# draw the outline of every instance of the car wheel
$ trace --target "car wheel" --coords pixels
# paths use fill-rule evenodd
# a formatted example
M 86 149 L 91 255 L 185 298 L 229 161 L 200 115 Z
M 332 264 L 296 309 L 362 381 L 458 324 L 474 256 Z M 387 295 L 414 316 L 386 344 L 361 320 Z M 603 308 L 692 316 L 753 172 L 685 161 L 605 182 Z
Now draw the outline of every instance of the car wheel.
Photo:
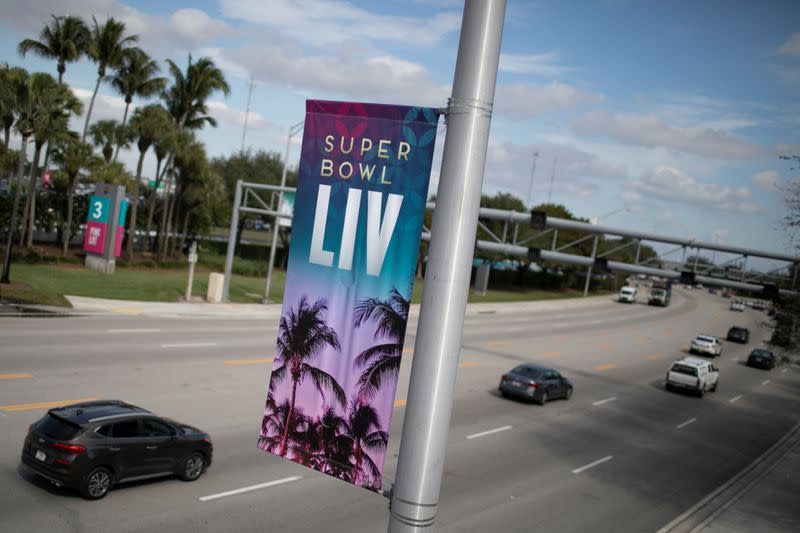
M 504 390 L 502 389 L 498 389 L 502 397 L 506 398 L 508 397 L 508 393 Z
M 85 499 L 90 500 L 98 500 L 106 496 L 111 486 L 113 480 L 111 471 L 107 468 L 103 467 L 97 467 L 89 472 L 82 480 L 79 488 L 81 496 Z
M 566 392 L 565 397 L 566 400 L 569 400 L 571 397 L 573 392 L 573 388 L 571 387 L 569 387 Z
M 671 392 L 673 389 L 672 385 L 669 383 L 665 383 L 665 390 L 666 390 Z
M 205 469 L 205 458 L 203 454 L 199 452 L 194 452 L 185 460 L 178 476 L 184 481 L 193 481 L 199 478 Z
M 544 405 L 547 401 L 548 399 L 548 395 L 547 391 L 543 391 L 537 403 L 540 405 Z
M 716 392 L 718 387 L 718 379 L 710 390 L 712 392 Z
M 704 395 L 705 389 L 704 385 L 703 387 L 699 388 L 696 393 L 698 397 L 702 398 Z

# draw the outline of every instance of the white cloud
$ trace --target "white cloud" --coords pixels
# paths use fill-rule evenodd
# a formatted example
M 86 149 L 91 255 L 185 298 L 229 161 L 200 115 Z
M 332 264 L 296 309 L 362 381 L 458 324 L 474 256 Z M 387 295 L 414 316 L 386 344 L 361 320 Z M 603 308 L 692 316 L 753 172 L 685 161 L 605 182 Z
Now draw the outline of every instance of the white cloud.
M 216 57 L 222 65 L 234 72 L 245 73 L 255 79 L 268 84 L 289 88 L 305 93 L 307 97 L 324 96 L 329 99 L 332 94 L 342 96 L 380 102 L 403 103 L 438 107 L 444 104 L 450 91 L 450 86 L 436 83 L 423 65 L 385 54 L 374 57 L 365 57 L 341 50 L 334 51 L 329 55 L 305 55 L 302 45 L 274 35 L 264 35 L 259 43 L 235 49 L 219 50 Z
M 783 54 L 790 55 L 800 56 L 800 32 L 796 32 L 791 35 L 791 37 L 779 48 L 779 52 Z
M 215 100 L 211 100 L 206 103 L 209 110 L 209 114 L 219 121 L 229 124 L 238 128 L 243 127 L 245 121 L 246 111 L 235 109 L 221 101 Z M 264 129 L 269 127 L 276 128 L 279 126 L 269 123 L 264 116 L 251 110 L 247 118 L 248 129 Z
M 655 219 L 659 224 L 668 224 L 674 221 L 674 215 L 672 211 L 668 210 L 664 210 L 657 213 L 656 212 Z
M 711 234 L 711 241 L 714 243 L 721 244 L 726 242 L 730 232 L 727 228 L 718 229 L 714 230 Z
M 215 39 L 216 38 L 232 35 L 234 32 L 233 28 L 221 20 L 215 20 L 208 16 L 204 11 L 192 8 L 178 9 L 170 16 L 169 23 L 169 29 L 190 43 L 197 43 Z
M 613 115 L 606 110 L 590 112 L 572 122 L 578 135 L 589 136 L 604 135 L 627 144 L 651 148 L 662 147 L 673 150 L 708 157 L 723 159 L 745 159 L 764 154 L 765 149 L 761 146 L 731 135 L 724 131 L 705 127 L 679 127 L 670 125 L 663 119 L 654 115 L 620 114 Z
M 778 172 L 773 170 L 769 170 L 767 171 L 761 171 L 750 176 L 750 181 L 755 185 L 769 191 L 776 191 L 780 190 L 780 181 Z
M 578 89 L 568 84 L 554 82 L 547 85 L 541 86 L 526 84 L 501 85 L 497 87 L 495 97 L 495 109 L 512 117 L 523 118 L 528 118 L 549 112 L 561 111 L 577 107 L 582 104 L 602 103 L 605 99 L 602 95 Z
M 574 70 L 574 69 L 556 64 L 558 56 L 554 51 L 541 54 L 501 54 L 499 62 L 499 70 L 505 72 L 517 74 L 531 74 L 549 77 L 558 77 L 567 72 Z
M 658 166 L 641 179 L 630 182 L 629 186 L 644 197 L 652 197 L 692 205 L 723 212 L 746 214 L 757 214 L 763 211 L 758 205 L 748 201 L 751 195 L 750 189 L 743 187 L 731 187 L 699 182 L 693 177 L 675 168 L 667 166 Z
M 271 0 L 267 9 L 262 0 L 219 0 L 220 9 L 225 17 L 277 28 L 289 32 L 300 40 L 317 45 L 327 45 L 341 42 L 347 39 L 364 39 L 378 41 L 391 41 L 426 46 L 437 44 L 445 35 L 459 29 L 461 21 L 461 11 L 453 10 L 441 12 L 429 17 L 391 16 L 369 11 L 344 0 Z

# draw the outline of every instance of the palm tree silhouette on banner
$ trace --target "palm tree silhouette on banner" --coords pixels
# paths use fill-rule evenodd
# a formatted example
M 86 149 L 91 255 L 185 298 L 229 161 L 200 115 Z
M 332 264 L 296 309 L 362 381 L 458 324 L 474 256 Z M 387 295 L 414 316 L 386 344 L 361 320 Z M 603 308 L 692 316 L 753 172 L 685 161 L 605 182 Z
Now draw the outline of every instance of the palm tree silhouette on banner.
M 317 357 L 324 348 L 329 347 L 340 350 L 339 338 L 334 329 L 327 325 L 323 317 L 327 307 L 326 299 L 318 299 L 314 304 L 310 304 L 303 295 L 296 310 L 291 308 L 286 315 L 281 317 L 276 352 L 276 360 L 282 365 L 272 371 L 270 390 L 289 373 L 292 383 L 292 390 L 278 454 L 282 456 L 286 454 L 289 434 L 294 414 L 297 388 L 299 383 L 308 376 L 323 397 L 325 388 L 332 392 L 336 401 L 344 407 L 347 400 L 344 392 L 333 376 L 310 364 L 313 359 Z
M 355 311 L 354 327 L 358 327 L 370 320 L 375 320 L 378 324 L 374 334 L 374 339 L 387 338 L 389 342 L 375 345 L 361 352 L 355 359 L 354 364 L 356 368 L 365 367 L 357 382 L 360 395 L 366 399 L 371 399 L 387 380 L 395 380 L 399 372 L 404 338 L 410 303 L 393 287 L 387 300 L 383 300 L 376 298 L 369 298 L 358 302 Z
M 352 471 L 349 481 L 357 485 L 360 478 L 362 485 L 370 485 L 377 490 L 380 485 L 381 471 L 367 452 L 381 452 L 385 450 L 388 442 L 388 433 L 382 430 L 377 412 L 372 406 L 364 404 L 358 399 L 353 402 L 343 429 L 343 433 L 350 443 L 350 459 L 352 466 Z

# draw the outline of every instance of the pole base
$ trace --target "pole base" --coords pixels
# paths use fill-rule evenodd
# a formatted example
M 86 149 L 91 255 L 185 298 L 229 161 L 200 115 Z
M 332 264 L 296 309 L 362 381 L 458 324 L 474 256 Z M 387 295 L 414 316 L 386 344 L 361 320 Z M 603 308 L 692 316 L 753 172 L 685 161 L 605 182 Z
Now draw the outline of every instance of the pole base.
M 103 257 L 87 254 L 85 260 L 85 267 L 90 270 L 106 274 L 113 274 L 115 271 L 115 259 L 108 259 Z

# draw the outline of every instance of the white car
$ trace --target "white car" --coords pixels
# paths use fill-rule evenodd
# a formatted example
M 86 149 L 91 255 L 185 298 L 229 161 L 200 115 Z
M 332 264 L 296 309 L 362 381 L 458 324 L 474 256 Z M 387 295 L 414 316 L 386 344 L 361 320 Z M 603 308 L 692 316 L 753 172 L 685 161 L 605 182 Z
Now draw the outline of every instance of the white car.
M 716 391 L 718 386 L 719 372 L 717 368 L 711 363 L 702 359 L 691 357 L 685 357 L 671 364 L 667 373 L 665 381 L 665 388 L 670 391 L 676 389 L 682 389 L 691 391 L 702 397 L 706 391 Z
M 733 301 L 730 306 L 730 310 L 733 311 L 743 312 L 744 310 L 744 304 L 740 301 Z
M 690 348 L 690 353 L 706 354 L 715 357 L 721 355 L 721 342 L 715 337 L 708 335 L 699 335 L 691 341 Z
M 619 291 L 618 301 L 624 303 L 635 303 L 636 301 L 637 290 L 635 287 L 625 286 Z

